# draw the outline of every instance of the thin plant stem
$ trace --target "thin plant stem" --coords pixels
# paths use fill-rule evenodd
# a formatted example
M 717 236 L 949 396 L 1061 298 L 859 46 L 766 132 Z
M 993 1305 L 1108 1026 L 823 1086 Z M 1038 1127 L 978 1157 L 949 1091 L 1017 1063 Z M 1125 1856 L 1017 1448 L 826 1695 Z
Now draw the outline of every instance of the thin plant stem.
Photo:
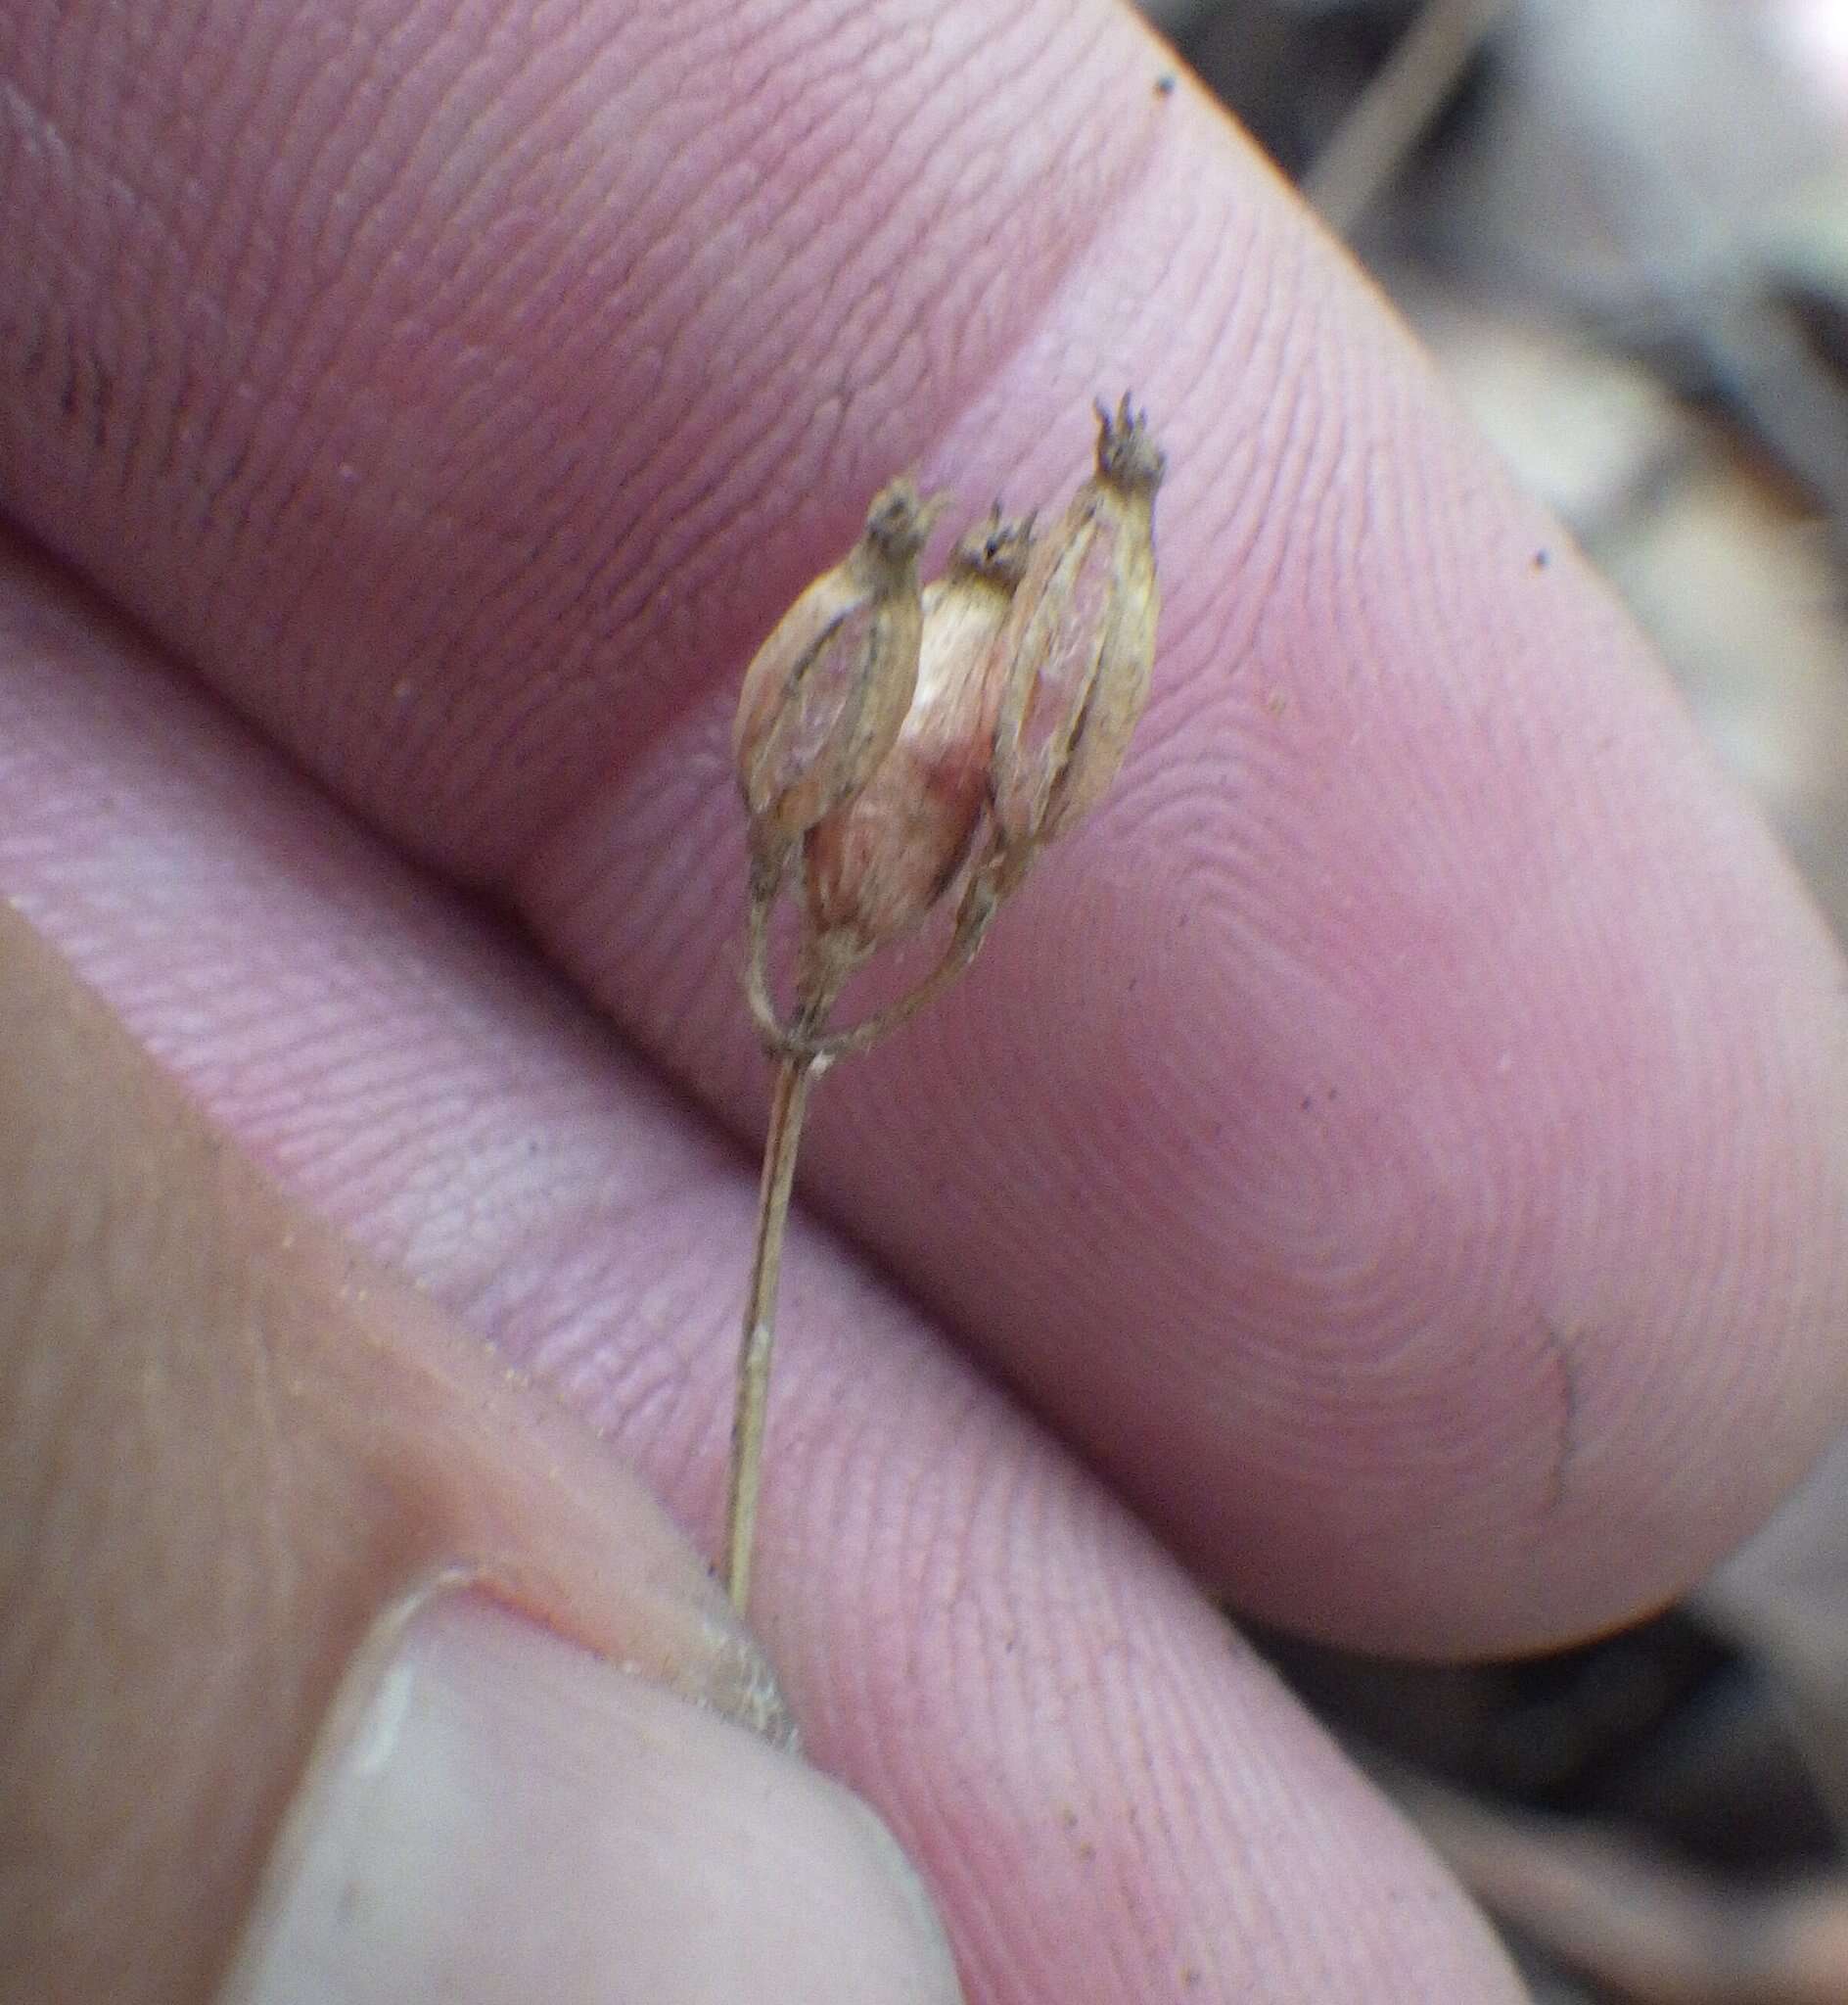
M 829 1060 L 796 1048 L 778 1051 L 760 1187 L 756 1239 L 736 1375 L 734 1412 L 727 1489 L 723 1582 L 734 1608 L 743 1615 L 748 1605 L 781 1257 L 800 1142 L 810 1085 Z M 812 1039 L 824 1024 L 837 993 L 832 983 L 812 981 L 800 997 L 792 1032 L 803 1040 Z M 761 952 L 767 902 L 755 888 L 751 903 L 753 948 Z
M 978 871 L 969 883 L 951 938 L 938 963 L 912 989 L 860 1023 L 830 1032 L 821 1029 L 822 1017 L 811 1010 L 800 1011 L 796 1022 L 785 1024 L 780 1017 L 768 982 L 768 902 L 755 896 L 751 905 L 745 989 L 754 1019 L 769 1050 L 779 1056 L 803 1056 L 821 1069 L 843 1056 L 867 1049 L 915 1015 L 973 961 L 985 940 L 1000 899 L 987 872 Z
M 797 1055 L 778 1059 L 762 1168 L 754 1256 L 738 1362 L 726 1509 L 724 1584 L 735 1609 L 743 1615 L 748 1605 L 781 1255 L 798 1150 L 813 1065 L 808 1057 Z
M 866 1049 L 914 1016 L 970 964 L 983 943 L 995 909 L 992 901 L 970 907 L 939 962 L 906 994 L 858 1024 L 831 1033 L 806 1033 L 798 1027 L 781 1032 L 780 1048 L 827 1064 L 842 1056 Z

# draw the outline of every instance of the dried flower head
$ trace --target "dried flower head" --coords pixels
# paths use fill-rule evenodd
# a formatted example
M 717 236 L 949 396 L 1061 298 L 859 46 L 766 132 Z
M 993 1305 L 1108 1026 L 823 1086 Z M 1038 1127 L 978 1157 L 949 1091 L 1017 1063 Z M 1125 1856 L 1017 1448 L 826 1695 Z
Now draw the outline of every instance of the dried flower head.
M 1166 458 L 1127 395 L 1114 414 L 1100 402 L 1095 473 L 1078 490 L 1055 528 L 1038 545 L 994 648 L 1006 667 L 993 774 L 993 802 L 997 835 L 996 881 L 1001 888 L 1017 881 L 1040 847 L 1070 826 L 1100 800 L 1116 774 L 1147 698 L 1159 606 L 1152 538 L 1153 498 L 1166 471 Z
M 1096 467 L 1043 542 L 995 512 L 958 545 L 946 577 L 920 595 L 915 562 L 942 502 L 922 503 L 909 480 L 896 481 L 873 501 L 862 537 L 842 563 L 808 586 L 762 646 L 745 677 L 733 746 L 752 827 L 746 995 L 777 1065 L 741 1349 L 725 1510 L 724 1581 L 737 1608 L 747 1607 L 781 1253 L 808 1086 L 831 1061 L 877 1042 L 970 963 L 998 909 L 1042 846 L 1087 811 L 1110 784 L 1146 699 L 1158 609 L 1151 506 L 1166 467 L 1163 454 L 1127 396 L 1114 414 L 1100 405 Z M 844 983 L 862 959 L 919 925 L 968 865 L 948 944 L 934 967 L 898 1000 L 846 1030 L 829 1027 Z M 785 1021 L 771 993 L 769 921 L 798 845 L 805 861 L 795 1010 Z
M 760 649 L 745 676 L 733 733 L 734 756 L 750 820 L 754 874 L 774 890 L 793 847 L 808 830 L 863 787 L 894 743 L 909 707 L 916 679 L 922 621 L 917 560 L 947 497 L 923 501 L 909 478 L 900 478 L 881 490 L 869 507 L 862 535 L 846 558 L 807 586 Z
M 1003 519 L 997 503 L 991 516 L 957 542 L 945 576 L 923 590 L 923 628 L 915 693 L 897 741 L 862 791 L 808 831 L 805 851 L 808 916 L 817 956 L 841 972 L 920 926 L 966 862 L 986 803 L 1004 666 L 993 645 L 1027 566 L 1033 524 Z

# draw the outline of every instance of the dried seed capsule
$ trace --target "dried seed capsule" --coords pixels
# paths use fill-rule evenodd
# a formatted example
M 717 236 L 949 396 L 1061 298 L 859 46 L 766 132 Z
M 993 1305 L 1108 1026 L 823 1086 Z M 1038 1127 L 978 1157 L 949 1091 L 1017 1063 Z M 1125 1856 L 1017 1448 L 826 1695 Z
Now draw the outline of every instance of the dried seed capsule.
M 1096 471 L 1079 490 L 1054 530 L 1037 546 L 995 648 L 1008 666 L 995 747 L 993 788 L 998 888 L 1017 880 L 1037 850 L 1091 809 L 1111 784 L 1147 698 L 1159 604 L 1152 541 L 1152 500 L 1167 468 L 1164 455 L 1127 395 L 1115 415 L 1100 403 Z
M 1005 664 L 993 647 L 1027 565 L 1033 525 L 1003 520 L 997 505 L 988 520 L 960 539 L 944 577 L 924 589 L 922 638 L 915 694 L 894 747 L 856 797 L 809 830 L 806 843 L 808 914 L 817 944 L 838 967 L 855 964 L 880 946 L 917 928 L 948 887 L 966 859 L 986 802 Z
M 864 785 L 897 737 L 915 687 L 922 617 L 916 559 L 947 497 L 921 501 L 912 481 L 901 477 L 883 489 L 870 505 L 861 537 L 841 563 L 812 582 L 790 607 L 755 657 L 745 676 L 733 735 L 734 755 L 750 819 L 755 871 L 773 891 L 793 843 Z

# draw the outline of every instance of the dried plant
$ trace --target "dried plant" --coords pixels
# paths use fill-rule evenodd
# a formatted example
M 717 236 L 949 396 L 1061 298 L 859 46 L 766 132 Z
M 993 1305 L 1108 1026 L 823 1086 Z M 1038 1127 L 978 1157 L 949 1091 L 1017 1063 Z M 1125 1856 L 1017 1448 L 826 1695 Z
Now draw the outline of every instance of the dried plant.
M 1000 904 L 1018 887 L 1041 848 L 1087 814 L 1111 784 L 1147 697 L 1158 611 L 1151 512 L 1166 460 L 1127 395 L 1115 413 L 1100 403 L 1096 466 L 1047 535 L 994 512 L 959 541 L 943 578 L 920 589 L 916 561 L 947 497 L 921 500 L 911 480 L 897 479 L 875 497 L 854 550 L 800 594 L 747 670 L 733 738 L 750 837 L 748 1000 L 776 1068 L 737 1382 L 722 1565 L 729 1596 L 742 1611 L 748 1598 L 781 1248 L 809 1084 L 834 1058 L 868 1046 L 906 1019 L 973 959 Z M 948 942 L 933 968 L 895 1001 L 855 1025 L 829 1022 L 849 979 L 877 956 L 953 906 Z M 793 1010 L 779 1011 L 769 974 L 770 917 L 795 871 L 798 934 Z

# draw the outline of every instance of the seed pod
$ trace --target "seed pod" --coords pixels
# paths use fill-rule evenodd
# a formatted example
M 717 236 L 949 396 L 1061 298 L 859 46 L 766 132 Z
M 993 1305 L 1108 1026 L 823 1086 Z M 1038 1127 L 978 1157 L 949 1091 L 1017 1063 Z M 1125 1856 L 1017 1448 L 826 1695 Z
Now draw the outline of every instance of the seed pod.
M 1005 664 L 993 647 L 1028 561 L 1032 524 L 1002 520 L 998 504 L 988 520 L 960 539 L 944 577 L 924 589 L 922 638 L 915 694 L 894 747 L 856 797 L 809 830 L 806 844 L 808 912 L 812 933 L 836 966 L 853 965 L 883 945 L 915 930 L 952 882 L 968 854 L 985 806 Z
M 1037 546 L 995 647 L 1007 666 L 994 754 L 993 803 L 996 831 L 996 878 L 1002 888 L 1017 880 L 1040 846 L 1080 819 L 1104 795 L 1115 775 L 1147 698 L 1159 604 L 1152 541 L 1152 500 L 1167 468 L 1164 455 L 1127 395 L 1114 415 L 1100 402 L 1095 474 L 1080 488 L 1054 530 Z
M 864 786 L 898 735 L 915 687 L 922 617 L 916 559 L 947 497 L 922 502 L 910 479 L 900 478 L 881 490 L 869 507 L 862 536 L 842 562 L 809 583 L 779 622 L 747 670 L 734 727 L 733 751 L 750 820 L 754 866 L 773 891 L 792 844 Z

